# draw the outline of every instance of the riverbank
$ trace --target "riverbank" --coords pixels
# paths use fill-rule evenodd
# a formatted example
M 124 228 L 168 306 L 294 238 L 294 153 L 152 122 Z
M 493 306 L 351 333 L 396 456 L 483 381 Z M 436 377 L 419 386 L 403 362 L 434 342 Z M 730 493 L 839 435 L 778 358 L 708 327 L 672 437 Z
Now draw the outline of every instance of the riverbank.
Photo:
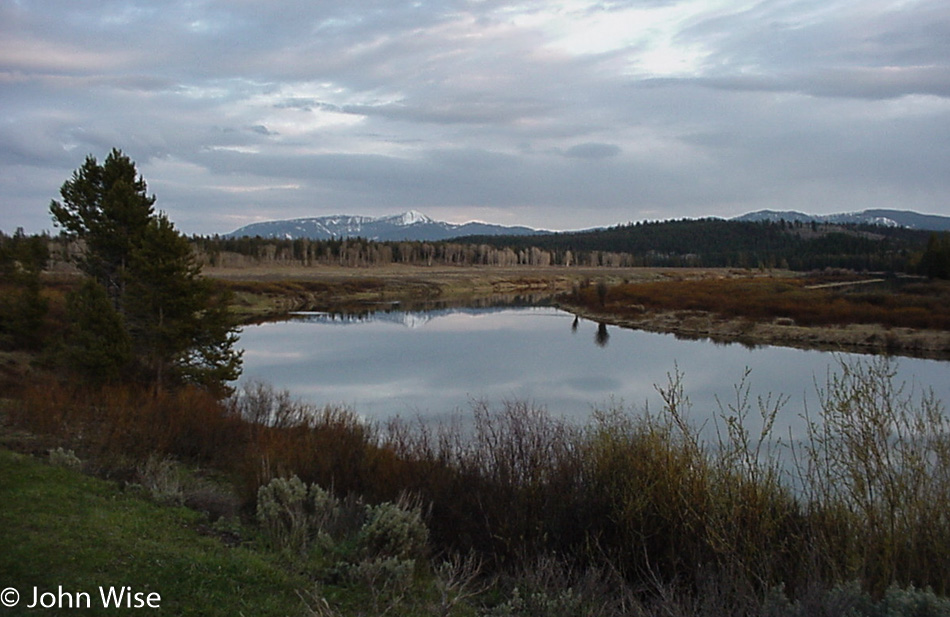
M 874 353 L 943 359 L 950 358 L 950 286 L 947 282 L 905 277 L 875 278 L 846 273 L 831 275 L 783 275 L 752 277 L 709 277 L 657 283 L 639 282 L 581 287 L 559 298 L 562 307 L 590 319 L 619 326 L 674 334 L 678 336 L 757 345 L 772 345 L 847 352 Z
M 877 324 L 851 324 L 843 326 L 799 326 L 780 318 L 769 322 L 757 322 L 742 318 L 722 318 L 706 311 L 651 311 L 635 317 L 592 310 L 562 301 L 560 307 L 585 319 L 616 326 L 653 332 L 673 334 L 681 338 L 757 346 L 771 345 L 805 349 L 853 353 L 883 354 L 945 360 L 950 359 L 950 332 L 937 330 L 904 328 L 887 328 Z
M 947 292 L 945 285 L 920 283 L 910 294 L 886 279 L 854 276 L 839 280 L 782 272 L 751 272 L 732 269 L 684 268 L 444 267 L 393 265 L 375 268 L 271 266 L 244 268 L 206 268 L 206 275 L 223 282 L 234 294 L 233 310 L 246 322 L 274 319 L 293 311 L 364 311 L 385 305 L 418 309 L 439 305 L 556 301 L 557 305 L 586 319 L 620 327 L 675 334 L 680 337 L 750 345 L 770 345 L 860 353 L 877 353 L 941 359 L 950 359 L 950 329 L 921 327 L 921 313 L 933 314 Z M 840 314 L 840 298 L 855 299 L 876 307 L 885 318 L 836 316 L 837 323 L 805 323 L 783 314 L 787 298 L 773 290 L 763 299 L 748 300 L 745 306 L 728 282 L 769 281 L 777 285 L 792 286 L 798 301 L 827 314 L 833 305 Z M 735 298 L 740 306 L 730 308 L 731 314 L 707 309 L 700 303 L 671 299 L 668 291 L 697 281 L 708 287 L 702 293 Z M 613 302 L 600 302 L 595 296 L 598 287 L 616 297 L 616 290 L 663 283 L 662 294 L 653 286 L 646 291 L 655 302 L 649 303 L 620 298 Z M 586 297 L 578 291 L 588 289 Z
M 294 311 L 312 310 L 333 311 L 358 311 L 385 304 L 417 308 L 442 304 L 482 303 L 516 298 L 531 299 L 549 299 L 590 281 L 602 281 L 612 285 L 627 282 L 643 282 L 722 275 L 725 270 L 698 268 L 673 269 L 665 268 L 570 268 L 546 266 L 489 267 L 393 265 L 362 268 L 319 266 L 265 266 L 241 268 L 204 268 L 204 275 L 220 281 L 234 293 L 233 310 L 243 319 L 249 321 L 276 318 Z
M 827 430 L 803 439 L 811 445 L 785 474 L 777 474 L 782 454 L 768 445 L 780 434 L 748 439 L 745 402 L 732 409 L 735 431 L 723 432 L 717 445 L 703 443 L 673 382 L 664 389 L 665 418 L 615 408 L 580 428 L 527 403 L 477 411 L 473 433 L 456 424 L 433 427 L 408 422 L 375 429 L 347 411 L 309 407 L 260 385 L 217 405 L 196 390 L 162 394 L 118 388 L 83 394 L 54 383 L 32 388 L 21 401 L 10 401 L 6 420 L 19 432 L 42 431 L 43 448 L 27 436 L 16 439 L 48 462 L 44 463 L 0 451 L 5 542 L 0 541 L 0 566 L 12 589 L 67 590 L 74 595 L 117 584 L 160 596 L 160 606 L 174 613 L 284 615 L 382 615 L 478 617 L 529 615 L 672 615 L 687 602 L 705 601 L 706 614 L 767 614 L 783 617 L 814 613 L 831 601 L 863 617 L 882 614 L 871 600 L 916 584 L 947 594 L 947 477 L 937 472 L 947 463 L 946 425 L 940 406 L 892 388 L 886 365 L 853 365 L 819 409 L 809 431 L 820 430 L 828 413 L 840 414 Z M 424 514 L 429 550 L 417 559 L 376 560 L 339 521 L 358 521 L 386 502 L 408 504 Z M 286 511 L 264 507 L 274 477 L 285 483 L 294 475 L 310 486 L 287 484 Z M 244 507 L 230 509 L 242 519 L 219 514 L 224 482 L 232 483 Z M 79 469 L 107 471 L 110 483 L 79 478 Z M 912 600 L 934 606 L 946 609 L 946 600 L 929 592 Z M 886 456 L 864 465 L 878 443 L 893 443 Z M 887 501 L 860 488 L 871 484 L 901 498 Z M 312 487 L 333 487 L 338 501 L 305 497 L 322 494 Z M 399 519 L 380 528 L 407 538 Z M 855 392 L 879 392 L 884 398 L 853 397 Z M 278 538 L 299 538 L 299 544 L 276 544 Z M 298 613 L 290 606 L 299 592 L 302 606 Z M 900 527 L 885 523 L 903 514 Z M 160 511 L 154 503 L 177 504 Z M 208 514 L 178 506 L 192 504 Z

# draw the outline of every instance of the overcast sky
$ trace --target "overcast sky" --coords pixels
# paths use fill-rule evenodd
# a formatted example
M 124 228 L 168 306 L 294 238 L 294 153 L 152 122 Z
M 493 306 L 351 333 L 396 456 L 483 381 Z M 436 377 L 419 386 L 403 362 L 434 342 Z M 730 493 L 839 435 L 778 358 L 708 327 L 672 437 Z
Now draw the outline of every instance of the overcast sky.
M 380 215 L 415 209 L 439 219 L 462 223 L 473 219 L 551 229 L 574 229 L 639 220 L 736 215 L 764 208 L 824 213 L 882 207 L 950 215 L 950 3 L 945 0 L 643 0 L 637 1 L 331 0 L 0 0 L 0 231 L 53 229 L 48 203 L 89 153 L 101 161 L 116 146 L 135 160 L 158 204 L 185 233 L 225 233 L 249 222 L 342 213 Z

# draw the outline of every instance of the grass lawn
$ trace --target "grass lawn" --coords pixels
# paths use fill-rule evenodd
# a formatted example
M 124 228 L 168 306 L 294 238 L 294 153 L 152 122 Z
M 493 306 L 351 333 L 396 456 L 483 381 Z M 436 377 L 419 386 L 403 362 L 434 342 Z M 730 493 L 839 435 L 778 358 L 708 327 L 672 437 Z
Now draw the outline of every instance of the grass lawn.
M 62 608 L 26 609 L 33 601 L 34 591 L 58 593 L 60 587 L 75 598 L 80 591 L 89 595 L 91 607 L 77 612 L 83 615 L 116 615 L 139 610 L 152 615 L 254 616 L 304 614 L 304 606 L 296 592 L 309 586 L 306 581 L 291 574 L 263 554 L 240 547 L 228 547 L 217 538 L 199 533 L 203 517 L 189 509 L 160 506 L 133 492 L 120 490 L 115 484 L 5 450 L 0 453 L 0 589 L 15 588 L 21 595 L 17 608 L 0 607 L 0 615 L 61 615 Z M 132 592 L 160 594 L 160 609 L 126 609 L 103 608 L 99 587 L 130 587 Z

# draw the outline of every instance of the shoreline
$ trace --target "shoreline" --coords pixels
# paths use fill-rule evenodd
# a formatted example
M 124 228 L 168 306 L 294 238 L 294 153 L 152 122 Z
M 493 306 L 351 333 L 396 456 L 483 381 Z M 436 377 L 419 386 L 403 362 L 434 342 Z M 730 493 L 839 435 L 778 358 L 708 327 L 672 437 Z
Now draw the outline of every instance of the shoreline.
M 900 356 L 950 361 L 950 332 L 907 328 L 887 328 L 874 324 L 851 324 L 844 326 L 800 326 L 776 320 L 772 322 L 760 322 L 743 319 L 724 319 L 704 311 L 666 311 L 644 312 L 639 318 L 595 311 L 565 302 L 558 302 L 557 306 L 584 319 L 613 326 L 674 335 L 680 338 L 710 341 L 727 344 L 740 344 L 751 347 L 766 346 L 780 346 L 808 350 Z
M 750 272 L 711 268 L 575 268 L 535 266 L 504 267 L 395 265 L 381 268 L 308 267 L 206 268 L 205 275 L 238 288 L 236 310 L 249 321 L 272 320 L 297 310 L 365 310 L 380 304 L 422 305 L 440 303 L 459 304 L 511 297 L 546 297 L 554 300 L 553 304 L 582 318 L 619 327 L 671 334 L 679 337 L 750 346 L 774 345 L 810 350 L 893 355 L 944 360 L 950 360 L 950 331 L 889 327 L 873 324 L 851 324 L 843 326 L 800 326 L 788 319 L 755 321 L 744 318 L 724 318 L 701 310 L 645 310 L 634 315 L 598 311 L 569 302 L 563 295 L 582 281 L 630 282 L 679 281 L 691 279 L 749 277 Z

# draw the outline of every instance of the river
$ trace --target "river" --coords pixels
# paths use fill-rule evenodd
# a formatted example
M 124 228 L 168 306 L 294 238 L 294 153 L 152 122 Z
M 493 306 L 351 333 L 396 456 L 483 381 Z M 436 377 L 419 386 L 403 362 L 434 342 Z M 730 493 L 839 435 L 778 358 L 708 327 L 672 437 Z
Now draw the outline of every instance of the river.
M 818 391 L 841 362 L 868 362 L 872 357 L 777 347 L 757 347 L 680 339 L 674 336 L 600 325 L 552 307 L 455 308 L 426 311 L 382 310 L 361 315 L 297 314 L 286 320 L 245 327 L 239 344 L 245 349 L 243 381 L 261 380 L 315 405 L 342 405 L 369 419 L 383 420 L 396 416 L 431 422 L 466 414 L 476 400 L 495 405 L 517 400 L 546 408 L 550 414 L 583 423 L 595 408 L 624 407 L 630 410 L 660 412 L 663 406 L 657 387 L 664 387 L 679 373 L 694 424 L 713 426 L 718 414 L 736 401 L 736 387 L 746 373 L 753 408 L 758 397 L 788 397 L 781 414 L 782 431 L 801 432 L 805 410 L 814 415 L 819 404 Z M 945 361 L 905 358 L 893 360 L 896 381 L 916 390 L 932 389 L 939 400 L 950 401 L 949 367 Z

